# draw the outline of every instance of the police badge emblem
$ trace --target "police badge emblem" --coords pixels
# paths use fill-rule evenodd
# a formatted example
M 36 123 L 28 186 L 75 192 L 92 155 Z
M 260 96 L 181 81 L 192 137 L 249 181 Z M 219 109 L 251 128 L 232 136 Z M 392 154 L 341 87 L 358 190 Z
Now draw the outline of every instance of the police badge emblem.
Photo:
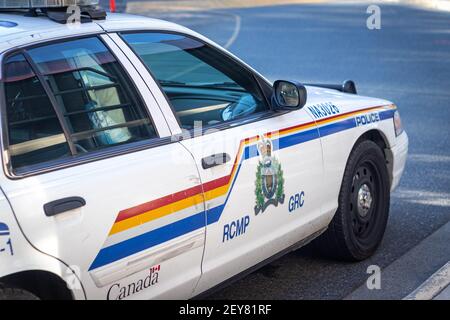
M 271 140 L 263 138 L 258 144 L 257 146 L 260 158 L 257 167 L 255 187 L 256 202 L 254 210 L 256 215 L 263 212 L 271 205 L 277 206 L 284 203 L 285 196 L 284 191 L 284 183 L 283 172 L 281 168 L 281 165 L 277 159 L 272 155 L 273 151 L 273 146 Z

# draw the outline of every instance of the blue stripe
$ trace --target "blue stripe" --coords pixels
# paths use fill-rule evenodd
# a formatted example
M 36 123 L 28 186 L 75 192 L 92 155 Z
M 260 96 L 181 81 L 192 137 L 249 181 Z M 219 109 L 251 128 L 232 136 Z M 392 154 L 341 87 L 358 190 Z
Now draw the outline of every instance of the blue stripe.
M 321 127 L 319 128 L 320 136 L 323 137 L 339 132 L 356 127 L 356 122 L 355 118 L 350 118 L 336 123 L 332 123 Z
M 0 232 L 5 231 L 9 231 L 9 229 L 8 227 L 5 223 L 1 223 L 0 221 Z
M 100 267 L 131 255 L 157 245 L 192 231 L 205 227 L 205 212 L 203 211 L 194 215 L 154 230 L 105 248 L 101 250 L 92 264 L 89 269 L 90 270 Z
M 194 215 L 175 222 L 170 224 L 116 244 L 102 249 L 96 257 L 89 270 L 92 270 L 116 261 L 170 240 L 203 227 L 205 227 L 205 212 L 203 211 Z M 273 143 L 274 149 L 283 149 L 319 138 L 319 133 L 322 137 L 352 128 L 356 127 L 356 123 L 355 118 L 350 118 L 339 122 L 333 123 L 320 127 L 318 132 L 316 128 L 286 136 L 278 139 L 274 139 Z M 219 220 L 231 194 L 241 168 L 242 162 L 241 160 L 224 203 L 207 211 L 206 218 L 207 225 L 213 224 Z M 258 153 L 256 145 L 245 146 L 243 154 L 243 160 L 258 156 Z M 395 110 L 387 110 L 379 113 L 381 120 L 392 118 Z M 2 224 L 0 222 L 0 229 Z
M 0 236 L 6 236 L 10 234 L 9 232 L 0 232 Z
M 218 221 L 225 207 L 226 202 L 223 204 L 208 210 L 207 217 L 207 224 L 209 225 L 214 223 Z
M 383 120 L 389 119 L 394 117 L 394 113 L 398 110 L 394 109 L 389 109 L 391 110 L 386 110 L 379 113 L 380 118 L 381 122 Z
M 251 146 L 246 146 L 243 153 L 244 153 L 244 158 L 243 160 L 249 159 L 255 157 L 259 155 L 259 153 L 256 145 L 249 145 Z
M 235 183 L 239 174 L 242 164 L 242 161 L 239 165 L 235 175 L 229 191 L 228 192 L 224 205 L 227 203 L 232 191 Z
M 293 134 L 288 136 L 282 137 L 279 140 L 279 149 L 282 149 L 290 147 L 296 145 L 319 138 L 319 134 L 317 128 Z

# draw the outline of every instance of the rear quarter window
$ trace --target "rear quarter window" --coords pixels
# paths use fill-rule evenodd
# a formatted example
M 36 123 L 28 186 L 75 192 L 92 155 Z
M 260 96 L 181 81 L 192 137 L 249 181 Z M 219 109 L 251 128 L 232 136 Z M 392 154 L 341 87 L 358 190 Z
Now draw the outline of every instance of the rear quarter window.
M 70 151 L 60 123 L 49 99 L 37 77 L 22 54 L 18 54 L 7 59 L 5 63 L 5 77 L 4 81 L 6 106 L 6 111 L 8 123 L 8 140 L 10 160 L 12 167 L 18 168 L 64 157 L 70 156 Z

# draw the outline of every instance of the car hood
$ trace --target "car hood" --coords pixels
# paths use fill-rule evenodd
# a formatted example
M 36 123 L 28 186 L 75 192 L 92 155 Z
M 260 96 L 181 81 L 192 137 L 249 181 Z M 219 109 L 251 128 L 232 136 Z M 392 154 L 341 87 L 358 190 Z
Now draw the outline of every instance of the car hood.
M 341 112 L 349 112 L 367 108 L 372 107 L 379 106 L 392 105 L 393 103 L 387 100 L 359 95 L 344 93 L 336 90 L 312 86 L 306 86 L 307 92 L 307 101 L 305 106 L 310 106 L 317 105 L 323 103 L 331 103 L 337 105 L 341 110 Z

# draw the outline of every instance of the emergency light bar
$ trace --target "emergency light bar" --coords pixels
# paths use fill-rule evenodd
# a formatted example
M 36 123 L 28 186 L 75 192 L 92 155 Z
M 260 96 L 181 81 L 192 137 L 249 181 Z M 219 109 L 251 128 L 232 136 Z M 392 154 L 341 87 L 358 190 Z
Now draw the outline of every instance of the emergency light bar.
M 30 17 L 35 17 L 44 15 L 52 20 L 63 24 L 68 23 L 71 13 L 67 12 L 66 8 L 73 6 L 78 6 L 80 9 L 80 22 L 90 22 L 93 20 L 104 20 L 106 17 L 106 11 L 98 7 L 99 0 L 0 0 L 0 11 L 12 11 L 23 10 L 27 11 L 26 15 Z
M 72 6 L 76 5 L 77 6 L 96 6 L 99 4 L 99 0 L 0 0 L 0 9 L 23 9 L 46 8 L 59 8 Z

